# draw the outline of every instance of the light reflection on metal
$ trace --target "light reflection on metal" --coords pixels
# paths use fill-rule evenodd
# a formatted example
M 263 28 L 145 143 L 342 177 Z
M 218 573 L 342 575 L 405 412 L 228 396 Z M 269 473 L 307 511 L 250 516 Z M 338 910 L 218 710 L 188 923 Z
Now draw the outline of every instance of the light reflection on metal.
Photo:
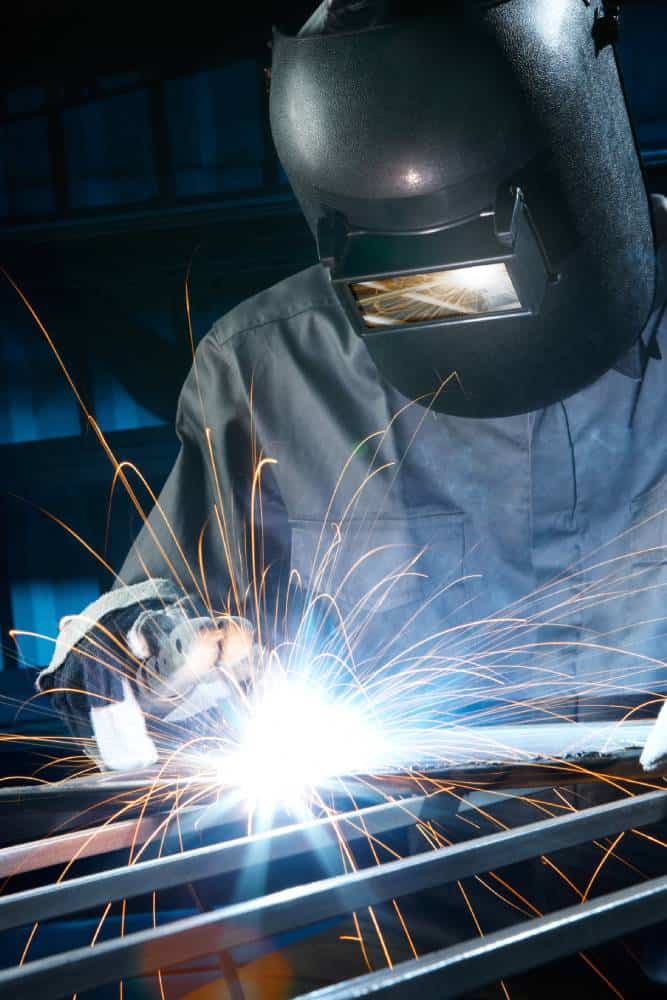
M 427 796 L 416 796 L 397 803 L 387 803 L 312 822 L 280 827 L 276 829 L 117 868 L 99 874 L 87 875 L 37 889 L 14 893 L 0 900 L 0 931 L 41 920 L 50 919 L 114 901 L 135 897 L 149 890 L 162 890 L 195 881 L 205 873 L 207 878 L 235 872 L 242 872 L 245 866 L 256 863 L 259 858 L 265 863 L 338 847 L 337 831 L 342 830 L 348 844 L 393 830 L 414 826 L 415 822 L 434 812 L 434 804 Z M 111 842 L 106 850 L 115 849 L 118 845 Z M 85 831 L 90 840 L 95 831 Z
M 546 820 L 332 878 L 293 887 L 105 942 L 37 960 L 0 972 L 0 995 L 18 991 L 23 1000 L 56 998 L 217 952 L 221 946 L 232 948 L 419 891 L 623 831 L 662 820 L 667 814 L 667 793 L 658 791 Z M 503 976 L 616 937 L 625 932 L 655 923 L 667 916 L 667 878 L 662 877 L 540 919 L 534 919 L 506 931 L 410 962 L 370 980 L 350 981 L 319 994 L 323 998 L 372 994 L 413 997 L 416 985 L 424 996 L 455 996 L 474 985 L 482 985 Z M 449 967 L 463 969 L 464 988 L 454 975 L 443 993 L 442 976 Z M 154 886 L 149 878 L 143 887 L 146 892 Z
M 432 953 L 421 958 L 300 996 L 299 1000 L 348 1000 L 353 997 L 379 996 L 399 1000 L 413 1000 L 417 992 L 423 1000 L 441 1000 L 470 995 L 471 991 L 607 942 L 657 923 L 667 917 L 667 876 L 644 882 L 512 927 Z
M 460 316 L 472 316 L 521 309 L 521 303 L 507 268 L 504 263 L 492 263 L 412 275 L 400 275 L 350 283 L 350 288 L 366 325 L 372 327 L 409 325 Z
M 92 857 L 129 847 L 133 844 L 141 844 L 156 832 L 160 818 L 151 816 L 140 820 L 127 820 L 57 835 L 6 847 L 0 849 L 0 877 L 6 878 L 68 862 L 74 856 L 79 858 Z

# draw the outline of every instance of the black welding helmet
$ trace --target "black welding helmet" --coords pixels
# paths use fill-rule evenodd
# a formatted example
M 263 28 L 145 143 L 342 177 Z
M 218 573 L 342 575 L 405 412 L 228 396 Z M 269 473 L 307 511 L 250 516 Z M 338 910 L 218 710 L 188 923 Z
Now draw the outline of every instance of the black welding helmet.
M 342 17 L 335 31 L 307 31 L 295 37 L 274 33 L 270 118 L 277 151 L 317 241 L 318 250 L 342 304 L 383 376 L 403 394 L 444 412 L 473 417 L 510 415 L 539 408 L 576 392 L 608 370 L 635 343 L 652 309 L 655 260 L 647 194 L 612 44 L 607 44 L 608 12 L 588 0 L 457 0 L 439 5 L 439 14 L 416 14 L 418 3 L 409 4 L 409 14 L 358 27 L 363 3 L 342 5 L 354 14 L 351 28 Z M 336 5 L 329 2 L 319 24 Z

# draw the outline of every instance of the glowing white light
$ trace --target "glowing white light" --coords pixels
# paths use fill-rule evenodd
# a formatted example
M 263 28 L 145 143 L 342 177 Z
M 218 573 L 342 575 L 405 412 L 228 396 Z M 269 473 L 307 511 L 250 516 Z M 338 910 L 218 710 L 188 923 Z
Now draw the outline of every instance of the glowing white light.
M 398 275 L 352 283 L 350 287 L 362 314 L 366 325 L 370 327 L 404 325 L 456 317 L 514 310 L 522 306 L 508 270 L 504 263 L 476 265 L 411 275 Z
M 411 168 L 406 172 L 405 176 L 405 180 L 406 184 L 410 187 L 416 187 L 421 184 L 422 180 L 422 175 L 417 169 Z
M 450 280 L 457 283 L 459 287 L 477 291 L 482 290 L 487 292 L 491 298 L 509 290 L 510 277 L 504 264 L 485 265 L 459 268 L 448 273 Z
M 225 760 L 223 779 L 237 786 L 253 808 L 266 812 L 278 807 L 296 808 L 307 802 L 314 790 L 336 776 L 371 771 L 378 767 L 383 756 L 383 742 L 378 730 L 362 707 L 334 699 L 314 685 L 300 680 L 291 682 L 282 678 L 261 693 L 244 726 L 238 750 Z

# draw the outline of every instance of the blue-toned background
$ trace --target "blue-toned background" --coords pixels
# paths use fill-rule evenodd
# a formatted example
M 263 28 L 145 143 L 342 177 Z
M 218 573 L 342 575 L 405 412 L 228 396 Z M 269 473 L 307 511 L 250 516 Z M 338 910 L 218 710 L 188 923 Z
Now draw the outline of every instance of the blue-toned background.
M 106 15 L 73 1 L 56 5 L 34 4 L 0 15 L 0 34 L 7 45 L 0 71 L 0 213 L 4 228 L 2 262 L 20 284 L 46 324 L 87 403 L 117 454 L 136 462 L 158 490 L 176 453 L 172 421 L 178 389 L 190 362 L 182 282 L 191 263 L 194 336 L 199 339 L 215 319 L 240 300 L 314 260 L 313 247 L 282 174 L 270 140 L 265 76 L 272 21 L 294 29 L 311 9 L 307 3 L 290 4 L 288 21 L 277 4 L 213 13 L 198 2 L 174 13 L 120 7 Z M 48 346 L 7 281 L 0 284 L 0 460 L 3 484 L 0 502 L 0 692 L 28 690 L 29 674 L 16 668 L 46 664 L 53 644 L 47 639 L 22 637 L 18 650 L 7 634 L 13 627 L 53 637 L 61 615 L 79 609 L 108 587 L 110 577 L 64 530 L 37 510 L 36 505 L 63 519 L 118 567 L 135 528 L 132 512 L 119 494 L 106 532 L 110 466 L 90 432 Z M 645 0 L 625 5 L 621 54 L 626 83 L 652 188 L 667 190 L 667 76 L 662 63 L 667 31 L 667 5 Z M 9 724 L 10 709 L 0 709 L 2 728 Z
M 278 5 L 255 6 L 246 12 L 212 11 L 196 0 L 185 10 L 117 7 L 108 16 L 72 1 L 55 5 L 32 5 L 0 15 L 0 34 L 7 43 L 0 106 L 0 213 L 4 226 L 3 262 L 42 317 L 89 408 L 117 455 L 136 461 L 158 491 L 177 450 L 172 423 L 178 389 L 186 373 L 190 355 L 184 303 L 184 278 L 190 265 L 195 339 L 233 304 L 313 260 L 313 249 L 274 153 L 269 133 L 266 71 L 273 20 L 294 30 L 310 12 L 309 4 L 291 4 L 288 22 Z M 0 691 L 28 689 L 31 675 L 18 669 L 48 663 L 55 634 L 61 617 L 86 605 L 110 585 L 109 575 L 67 532 L 35 508 L 41 507 L 67 522 L 114 565 L 120 564 L 136 526 L 132 512 L 119 493 L 106 534 L 110 466 L 85 422 L 52 352 L 8 282 L 0 281 L 0 450 L 3 486 L 0 504 Z M 11 641 L 8 634 L 13 627 L 35 634 Z

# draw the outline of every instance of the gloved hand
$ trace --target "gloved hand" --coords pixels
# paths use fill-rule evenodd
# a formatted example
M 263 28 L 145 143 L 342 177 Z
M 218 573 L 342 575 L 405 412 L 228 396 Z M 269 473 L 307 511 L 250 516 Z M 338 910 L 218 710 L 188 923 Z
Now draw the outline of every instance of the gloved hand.
M 113 770 L 137 770 L 156 763 L 159 755 L 148 729 L 154 720 L 181 721 L 237 694 L 250 677 L 254 664 L 252 626 L 245 619 L 204 617 L 190 618 L 182 601 L 165 608 L 161 602 L 144 604 L 140 614 L 136 605 L 111 612 L 103 617 L 72 647 L 57 670 L 43 674 L 39 682 L 40 691 L 51 691 L 54 706 L 76 737 L 87 739 L 86 751 L 103 768 Z
M 640 758 L 640 762 L 645 771 L 656 771 L 661 765 L 667 764 L 667 700 L 663 704 L 646 741 Z
M 181 719 L 192 713 L 187 710 L 188 699 L 201 684 L 214 689 L 209 692 L 209 699 L 231 697 L 249 679 L 253 666 L 253 627 L 246 619 L 226 616 L 215 619 L 207 616 L 190 617 L 182 604 L 163 609 L 142 611 L 128 634 L 128 647 L 140 663 L 135 676 L 138 701 L 143 707 L 162 715 L 178 710 Z
M 132 687 L 135 665 L 127 650 L 127 634 L 137 616 L 136 605 L 113 610 L 98 619 L 91 619 L 88 628 L 84 612 L 79 638 L 70 646 L 65 656 L 60 655 L 58 664 L 43 672 L 37 680 L 38 690 L 50 694 L 50 703 L 64 721 L 72 735 L 82 740 L 85 752 L 101 766 L 119 770 L 144 768 L 157 761 L 157 752 L 146 730 L 145 719 L 137 703 Z M 100 749 L 96 732 L 98 719 L 104 732 L 102 739 L 105 749 Z M 61 637 L 73 619 L 61 621 Z M 152 601 L 153 608 L 161 607 L 158 601 Z

